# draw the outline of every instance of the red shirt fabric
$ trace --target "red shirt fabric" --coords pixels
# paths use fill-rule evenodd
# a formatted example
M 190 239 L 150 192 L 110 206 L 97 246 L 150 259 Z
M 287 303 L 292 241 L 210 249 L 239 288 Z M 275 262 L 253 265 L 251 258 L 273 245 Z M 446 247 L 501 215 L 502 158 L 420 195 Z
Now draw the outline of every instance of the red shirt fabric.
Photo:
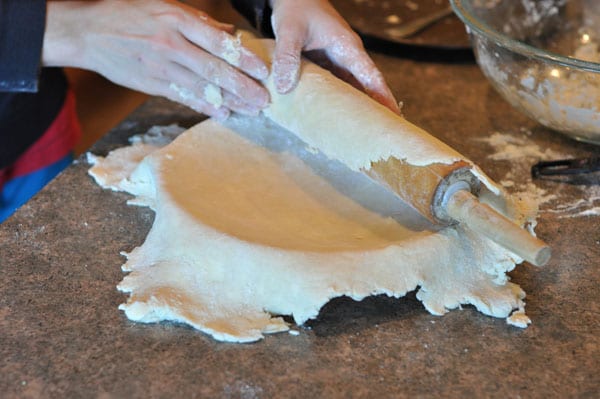
M 12 165 L 0 170 L 0 189 L 8 181 L 14 178 L 26 175 L 41 169 L 54 163 L 60 160 L 72 151 L 81 136 L 81 129 L 76 112 L 76 107 L 75 96 L 72 90 L 68 90 L 65 100 L 58 114 L 51 124 L 41 137 L 20 156 Z

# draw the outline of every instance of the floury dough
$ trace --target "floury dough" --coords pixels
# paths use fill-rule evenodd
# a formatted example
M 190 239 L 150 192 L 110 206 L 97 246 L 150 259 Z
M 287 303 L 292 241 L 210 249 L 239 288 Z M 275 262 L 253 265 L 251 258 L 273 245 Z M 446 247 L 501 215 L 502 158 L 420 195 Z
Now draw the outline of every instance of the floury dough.
M 263 82 L 270 92 L 271 104 L 264 111 L 265 115 L 286 129 L 294 133 L 309 145 L 320 150 L 331 159 L 336 159 L 356 171 L 368 171 L 374 162 L 385 161 L 392 158 L 414 166 L 426 166 L 434 163 L 449 164 L 459 161 L 464 161 L 472 165 L 471 171 L 493 194 L 500 195 L 499 189 L 478 167 L 447 145 L 371 98 L 312 62 L 303 58 L 301 68 L 301 77 L 295 89 L 288 94 L 278 94 L 271 76 Z M 269 66 L 275 41 L 266 39 L 248 39 L 242 36 L 243 43 L 259 55 Z
M 291 315 L 298 325 L 316 316 L 323 305 L 334 297 L 347 296 L 357 300 L 380 293 L 398 298 L 413 290 L 429 312 L 440 315 L 463 304 L 471 304 L 487 315 L 507 318 L 509 322 L 524 327 L 530 322 L 523 312 L 525 293 L 505 275 L 515 267 L 515 256 L 468 229 L 452 227 L 437 231 L 395 196 L 363 175 L 326 156 L 264 117 L 250 118 L 234 116 L 224 125 L 208 120 L 186 131 L 168 145 L 138 141 L 131 146 L 113 151 L 106 158 L 91 157 L 95 165 L 89 172 L 102 186 L 129 192 L 135 196 L 134 204 L 151 207 L 156 213 L 155 221 L 144 243 L 128 254 L 123 270 L 129 273 L 117 287 L 130 295 L 128 301 L 120 306 L 131 320 L 143 322 L 170 320 L 186 323 L 222 341 L 247 342 L 260 340 L 263 334 L 289 330 L 280 315 Z

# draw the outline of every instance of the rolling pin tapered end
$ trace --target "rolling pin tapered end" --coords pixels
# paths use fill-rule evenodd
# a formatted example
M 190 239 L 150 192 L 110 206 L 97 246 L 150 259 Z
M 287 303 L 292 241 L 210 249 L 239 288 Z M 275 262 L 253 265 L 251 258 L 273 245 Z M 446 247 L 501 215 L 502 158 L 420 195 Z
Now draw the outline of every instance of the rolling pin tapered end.
M 534 260 L 530 262 L 536 266 L 541 266 L 539 267 L 546 265 L 550 259 L 552 254 L 551 248 L 547 245 L 546 245 L 540 249 L 536 255 Z
M 466 190 L 458 190 L 447 200 L 445 208 L 446 213 L 455 220 L 468 226 L 473 230 L 482 234 L 535 266 L 543 266 L 548 262 L 551 256 L 551 248 L 545 243 L 511 221 L 486 204 L 481 203 L 473 194 Z

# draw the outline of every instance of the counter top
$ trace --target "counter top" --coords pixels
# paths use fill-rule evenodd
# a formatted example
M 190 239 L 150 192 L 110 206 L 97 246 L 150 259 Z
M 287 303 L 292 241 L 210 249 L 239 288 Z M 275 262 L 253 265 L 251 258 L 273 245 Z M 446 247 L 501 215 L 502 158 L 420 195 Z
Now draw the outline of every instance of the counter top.
M 507 325 L 505 320 L 488 317 L 467 306 L 441 317 L 430 315 L 412 293 L 404 298 L 372 297 L 358 303 L 346 298 L 333 300 L 323 308 L 318 318 L 298 329 L 299 336 L 281 332 L 254 344 L 222 344 L 189 327 L 171 323 L 141 324 L 130 322 L 116 307 L 127 298 L 114 288 L 122 279 L 120 251 L 129 251 L 142 243 L 154 218 L 150 209 L 126 206 L 127 195 L 100 189 L 87 174 L 88 165 L 82 157 L 0 227 L 0 397 L 43 398 L 228 397 L 234 398 L 463 397 L 533 398 L 562 397 L 597 397 L 600 385 L 600 215 L 572 217 L 547 207 L 540 215 L 537 233 L 553 247 L 554 257 L 542 270 L 524 263 L 510 275 L 527 293 L 527 312 L 534 324 L 524 330 Z M 480 140 L 496 132 L 527 140 L 543 149 L 574 156 L 590 155 L 594 146 L 578 143 L 540 127 L 512 109 L 495 93 L 472 60 L 438 62 L 378 52 L 372 54 L 398 98 L 404 101 L 404 115 L 479 164 L 494 180 L 503 180 L 515 167 L 514 162 L 490 158 L 493 148 Z M 102 154 L 127 143 L 128 136 L 145 132 L 150 126 L 177 123 L 187 128 L 203 118 L 182 107 L 161 99 L 151 99 L 96 144 L 92 152 Z M 577 182 L 534 181 L 550 195 L 560 193 L 561 202 L 597 194 L 600 176 L 592 175 Z

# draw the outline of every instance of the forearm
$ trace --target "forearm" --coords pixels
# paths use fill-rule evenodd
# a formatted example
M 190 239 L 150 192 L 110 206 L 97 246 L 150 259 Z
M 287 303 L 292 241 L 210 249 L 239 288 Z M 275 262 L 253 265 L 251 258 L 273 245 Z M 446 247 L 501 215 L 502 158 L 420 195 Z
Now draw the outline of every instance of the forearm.
M 90 30 L 89 24 L 94 12 L 93 11 L 96 2 L 76 1 L 47 1 L 47 8 L 46 27 L 44 36 L 42 58 L 42 65 L 47 66 L 79 67 L 89 69 L 86 53 L 85 39 Z

